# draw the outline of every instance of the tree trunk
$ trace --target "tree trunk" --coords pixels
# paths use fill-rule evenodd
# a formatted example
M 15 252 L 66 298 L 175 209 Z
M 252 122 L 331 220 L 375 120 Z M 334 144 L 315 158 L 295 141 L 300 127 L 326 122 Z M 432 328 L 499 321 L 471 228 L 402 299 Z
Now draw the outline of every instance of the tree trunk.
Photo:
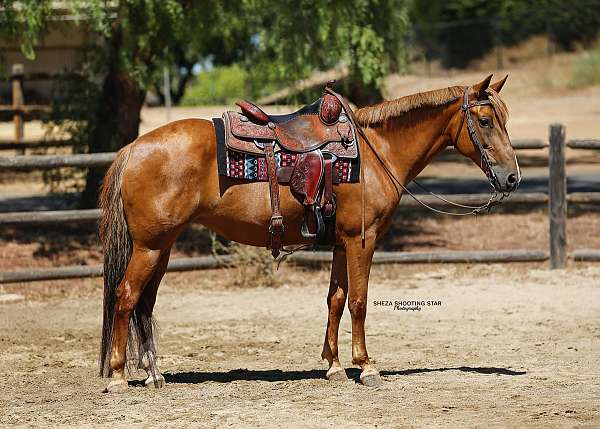
M 137 138 L 139 129 L 141 110 L 146 94 L 145 90 L 141 89 L 135 79 L 128 73 L 111 68 L 103 83 L 101 101 L 96 114 L 96 120 L 89 144 L 89 151 L 92 153 L 117 151 Z M 80 207 L 85 208 L 96 207 L 101 183 L 107 168 L 90 168 L 87 175 L 86 186 L 81 196 Z

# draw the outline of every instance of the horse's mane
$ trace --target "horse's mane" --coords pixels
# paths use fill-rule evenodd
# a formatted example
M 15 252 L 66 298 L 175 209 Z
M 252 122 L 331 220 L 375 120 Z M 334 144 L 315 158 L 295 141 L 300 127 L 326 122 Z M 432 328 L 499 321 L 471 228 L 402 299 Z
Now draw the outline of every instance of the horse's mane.
M 375 105 L 360 108 L 355 111 L 355 115 L 360 126 L 368 126 L 382 124 L 390 119 L 399 117 L 413 110 L 425 107 L 435 107 L 444 105 L 462 97 L 465 87 L 461 86 L 454 86 L 446 88 L 418 93 L 402 97 L 394 100 L 389 100 Z M 508 111 L 505 103 L 493 89 L 487 88 L 486 92 L 501 120 L 505 122 L 508 117 Z

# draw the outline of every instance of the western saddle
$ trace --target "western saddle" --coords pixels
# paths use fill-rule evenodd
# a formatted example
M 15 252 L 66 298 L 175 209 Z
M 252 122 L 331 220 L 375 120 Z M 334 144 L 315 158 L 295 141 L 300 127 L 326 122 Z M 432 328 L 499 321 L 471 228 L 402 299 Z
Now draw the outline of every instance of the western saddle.
M 277 257 L 281 251 L 284 228 L 283 216 L 280 211 L 279 184 L 289 184 L 292 193 L 305 208 L 304 220 L 301 231 L 303 237 L 325 245 L 335 231 L 336 200 L 332 185 L 339 183 L 333 167 L 338 158 L 356 159 L 358 155 L 357 133 L 353 113 L 344 98 L 332 90 L 335 81 L 329 81 L 321 98 L 293 113 L 281 115 L 269 115 L 253 103 L 243 100 L 236 103 L 241 108 L 241 113 L 230 111 L 223 113 L 226 147 L 230 150 L 265 157 L 272 213 L 268 229 L 270 236 L 270 246 L 273 257 Z M 282 154 L 287 154 L 286 162 L 282 162 Z M 280 161 L 278 166 L 277 159 L 278 151 Z

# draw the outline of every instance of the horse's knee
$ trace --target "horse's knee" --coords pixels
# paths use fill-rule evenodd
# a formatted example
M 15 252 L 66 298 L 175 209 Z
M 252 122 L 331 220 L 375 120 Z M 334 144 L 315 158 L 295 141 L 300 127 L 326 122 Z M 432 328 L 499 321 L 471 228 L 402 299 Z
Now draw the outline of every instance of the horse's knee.
M 364 318 L 366 314 L 367 303 L 365 299 L 361 298 L 353 299 L 349 300 L 348 305 L 349 310 L 352 318 Z

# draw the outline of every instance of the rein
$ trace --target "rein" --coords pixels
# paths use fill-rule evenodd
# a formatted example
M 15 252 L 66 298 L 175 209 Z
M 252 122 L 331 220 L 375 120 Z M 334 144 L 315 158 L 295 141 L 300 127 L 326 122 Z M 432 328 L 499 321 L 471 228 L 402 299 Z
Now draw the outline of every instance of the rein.
M 456 203 L 434 193 L 416 181 L 412 180 L 417 186 L 439 200 L 456 207 L 471 209 L 467 212 L 458 213 L 446 211 L 434 208 L 421 200 L 404 185 L 394 174 L 385 160 L 381 158 L 375 149 L 361 126 L 358 125 L 352 110 L 348 108 L 346 103 L 343 103 L 345 107 L 352 119 L 356 124 L 356 128 L 367 144 L 390 179 L 400 199 L 401 193 L 398 188 L 397 184 L 410 196 L 418 203 L 429 210 L 436 213 L 454 216 L 461 216 L 476 215 L 484 211 L 488 211 L 493 207 L 501 203 L 502 200 L 508 196 L 508 193 L 503 193 L 498 197 L 499 193 L 495 189 L 495 185 L 499 183 L 497 177 L 493 170 L 487 153 L 480 141 L 475 128 L 471 114 L 470 109 L 477 106 L 486 105 L 492 105 L 491 100 L 476 101 L 470 104 L 468 94 L 471 87 L 466 87 L 464 92 L 461 110 L 464 114 L 461 120 L 461 124 L 454 140 L 454 147 L 466 121 L 467 125 L 467 131 L 472 142 L 480 153 L 482 165 L 485 166 L 485 172 L 489 182 L 494 190 L 491 194 L 489 200 L 484 204 L 480 206 L 472 206 Z M 364 189 L 363 191 L 362 211 L 363 213 L 363 226 L 364 224 Z M 361 181 L 364 187 L 364 178 L 361 171 Z M 364 225 L 363 227 L 363 240 L 364 238 Z M 363 164 L 361 161 L 361 170 Z

